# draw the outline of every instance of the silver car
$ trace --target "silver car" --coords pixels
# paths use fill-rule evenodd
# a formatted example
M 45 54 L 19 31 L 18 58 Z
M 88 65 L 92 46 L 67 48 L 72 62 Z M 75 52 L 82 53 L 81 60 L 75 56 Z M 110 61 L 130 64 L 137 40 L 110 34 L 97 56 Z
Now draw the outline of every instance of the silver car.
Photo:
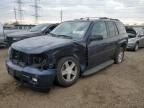
M 131 49 L 135 51 L 137 51 L 139 48 L 144 47 L 144 30 L 141 28 L 130 27 L 126 27 L 126 30 L 128 34 L 129 40 L 128 38 L 128 42 L 127 49 Z
M 3 27 L 3 26 L 0 22 L 0 46 L 3 45 L 7 44 L 5 42 L 5 37 Z

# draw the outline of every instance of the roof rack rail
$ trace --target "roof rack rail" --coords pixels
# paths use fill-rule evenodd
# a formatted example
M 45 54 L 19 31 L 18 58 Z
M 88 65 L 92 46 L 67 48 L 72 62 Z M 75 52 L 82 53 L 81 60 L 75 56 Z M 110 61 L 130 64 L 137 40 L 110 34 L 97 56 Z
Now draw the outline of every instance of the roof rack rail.
M 120 20 L 116 19 L 105 17 L 86 17 L 84 18 L 80 18 L 80 20 L 84 20 L 97 19 L 105 19 L 118 21 Z
M 106 19 L 119 21 L 119 19 L 115 19 L 106 17 L 102 17 L 99 19 Z
M 109 19 L 111 18 L 105 17 L 101 17 L 98 19 Z
M 107 17 L 86 17 L 85 18 L 81 18 L 79 19 L 84 20 L 87 19 L 85 20 L 96 19 L 111 19 Z
M 98 19 L 100 17 L 86 17 L 84 18 L 80 18 L 80 20 L 87 20 L 94 19 Z
M 114 19 L 110 18 L 110 20 L 114 20 L 119 21 L 119 19 Z

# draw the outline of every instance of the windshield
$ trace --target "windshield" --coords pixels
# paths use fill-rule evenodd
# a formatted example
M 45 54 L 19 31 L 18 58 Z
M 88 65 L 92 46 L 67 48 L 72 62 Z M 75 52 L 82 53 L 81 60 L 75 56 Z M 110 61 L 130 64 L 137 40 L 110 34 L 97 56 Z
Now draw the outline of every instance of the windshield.
M 70 22 L 65 22 L 61 24 L 52 31 L 51 34 L 52 34 L 58 37 L 62 36 L 66 38 L 79 39 L 83 37 L 87 30 L 90 24 L 90 22 L 85 22 L 87 21 L 82 22 L 74 21 L 72 22 L 68 21 Z
M 48 24 L 42 24 L 38 25 L 30 29 L 30 32 L 37 32 L 45 30 L 48 26 Z

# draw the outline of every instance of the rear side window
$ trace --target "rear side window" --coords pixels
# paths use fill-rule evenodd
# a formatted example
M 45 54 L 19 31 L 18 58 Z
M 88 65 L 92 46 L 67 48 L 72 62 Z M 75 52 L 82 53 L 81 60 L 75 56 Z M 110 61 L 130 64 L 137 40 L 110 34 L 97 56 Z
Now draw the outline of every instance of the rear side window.
M 116 36 L 119 35 L 119 32 L 115 22 L 114 21 L 115 33 Z
M 104 37 L 102 38 L 107 38 L 107 31 L 106 27 L 105 22 L 99 21 L 101 22 L 96 22 L 93 27 L 92 30 L 92 36 L 95 36 L 100 35 Z
M 117 29 L 114 23 L 109 21 L 110 22 L 107 22 L 108 27 L 109 31 L 109 36 L 112 37 L 113 37 L 117 35 L 118 34 Z M 115 33 L 117 32 L 117 34 Z
M 116 22 L 116 24 L 118 28 L 120 34 L 125 34 L 126 33 L 125 26 L 120 22 Z

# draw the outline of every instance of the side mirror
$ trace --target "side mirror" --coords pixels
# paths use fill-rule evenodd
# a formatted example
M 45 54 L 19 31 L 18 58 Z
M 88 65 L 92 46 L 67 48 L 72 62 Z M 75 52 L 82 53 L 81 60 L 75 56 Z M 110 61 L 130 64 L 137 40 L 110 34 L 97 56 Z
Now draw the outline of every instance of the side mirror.
M 90 41 L 103 40 L 103 36 L 101 35 L 93 35 L 90 37 Z

